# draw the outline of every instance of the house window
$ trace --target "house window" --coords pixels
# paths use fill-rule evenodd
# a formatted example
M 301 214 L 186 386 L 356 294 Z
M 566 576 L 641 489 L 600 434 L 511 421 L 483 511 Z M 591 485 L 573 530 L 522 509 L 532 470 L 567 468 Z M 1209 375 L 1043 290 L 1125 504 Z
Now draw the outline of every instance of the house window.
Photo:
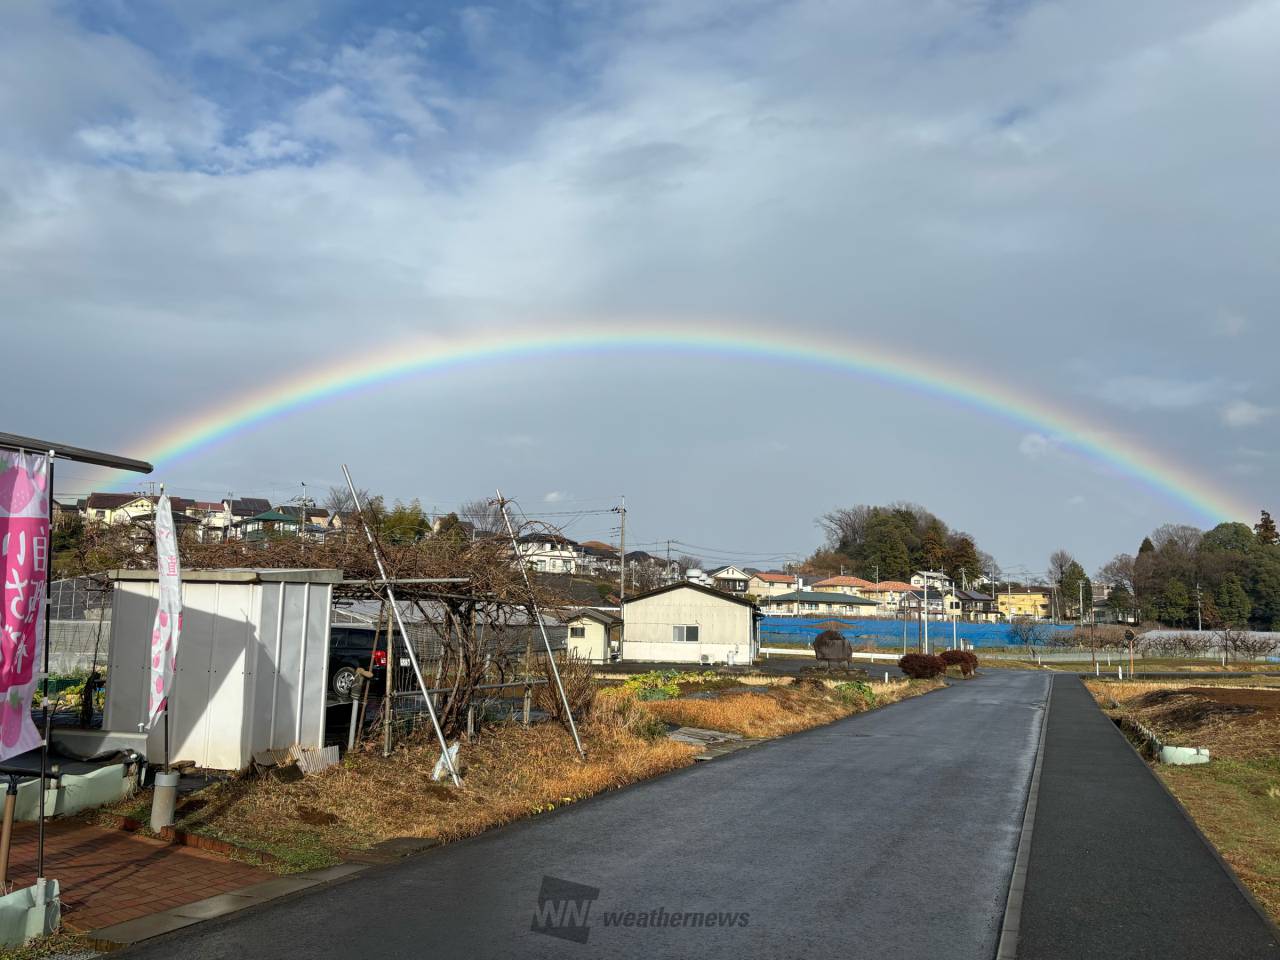
M 581 639 L 585 638 L 585 626 L 571 626 L 569 629 L 569 639 Z
M 696 625 L 677 625 L 673 627 L 673 640 L 676 642 L 685 642 L 696 643 L 699 639 L 699 627 Z

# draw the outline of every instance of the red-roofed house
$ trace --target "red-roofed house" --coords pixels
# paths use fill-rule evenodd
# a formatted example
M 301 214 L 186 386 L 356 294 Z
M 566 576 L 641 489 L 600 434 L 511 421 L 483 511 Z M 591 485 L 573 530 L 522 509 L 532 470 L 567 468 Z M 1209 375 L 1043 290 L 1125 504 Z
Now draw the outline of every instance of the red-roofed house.
M 873 586 L 871 582 L 858 577 L 841 575 L 827 578 L 814 583 L 811 589 L 815 592 L 825 592 L 840 593 L 855 596 L 864 596 L 864 589 Z

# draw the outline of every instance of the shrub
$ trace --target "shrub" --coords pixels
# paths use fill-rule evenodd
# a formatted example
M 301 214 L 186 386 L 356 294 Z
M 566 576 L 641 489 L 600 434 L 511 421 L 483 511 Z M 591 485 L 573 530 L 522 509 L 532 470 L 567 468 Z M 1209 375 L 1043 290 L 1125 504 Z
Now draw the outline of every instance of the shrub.
M 847 704 L 853 706 L 861 704 L 869 708 L 874 706 L 876 702 L 876 696 L 874 691 L 868 683 L 860 681 L 852 681 L 836 684 L 835 690 L 842 701 Z
M 680 685 L 698 685 L 712 683 L 721 679 L 714 670 L 686 672 L 674 670 L 662 670 L 633 675 L 623 683 L 623 687 L 634 692 L 641 701 L 673 699 L 681 695 Z
M 963 676 L 970 676 L 977 671 L 978 661 L 976 655 L 969 651 L 963 650 L 947 650 L 940 653 L 938 657 L 946 667 L 957 666 Z
M 593 667 L 590 661 L 572 655 L 560 654 L 555 658 L 566 697 L 576 719 L 583 719 L 590 711 L 596 690 Z M 556 721 L 567 724 L 563 702 L 554 680 L 550 665 L 544 656 L 542 660 L 543 675 L 548 682 L 534 687 L 534 705 Z
M 590 722 L 598 731 L 619 731 L 650 740 L 663 736 L 667 730 L 666 723 L 655 717 L 641 704 L 635 691 L 622 687 L 613 687 L 597 691 L 591 711 Z
M 899 659 L 898 666 L 907 677 L 914 679 L 927 679 L 943 675 L 946 665 L 940 657 L 928 654 L 909 653 Z

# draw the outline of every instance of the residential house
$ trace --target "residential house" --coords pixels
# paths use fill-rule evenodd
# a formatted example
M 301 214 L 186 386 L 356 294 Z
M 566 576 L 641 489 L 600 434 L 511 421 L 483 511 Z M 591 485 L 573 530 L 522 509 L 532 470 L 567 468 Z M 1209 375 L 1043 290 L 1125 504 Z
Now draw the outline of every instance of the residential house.
M 902 597 L 899 604 L 899 612 L 907 617 L 919 617 L 923 608 L 927 610 L 927 616 L 931 619 L 943 619 L 948 616 L 943 593 L 932 589 L 927 590 L 927 601 L 925 589 L 907 591 Z
M 1011 588 L 1005 592 L 997 594 L 996 599 L 997 607 L 1000 617 L 1005 620 L 1012 620 L 1018 618 L 1027 618 L 1046 621 L 1051 615 L 1051 602 L 1048 588 L 1025 588 L 1015 591 Z
M 900 581 L 882 581 L 864 588 L 860 591 L 867 597 L 876 600 L 878 604 L 876 614 L 880 616 L 895 616 L 899 614 L 902 598 L 913 589 L 910 584 Z
M 268 499 L 255 497 L 237 498 L 228 497 L 220 501 L 220 509 L 206 516 L 202 522 L 202 535 L 205 540 L 211 542 L 219 542 L 241 538 L 240 525 L 248 519 L 272 511 Z
M 622 633 L 622 617 L 610 611 L 593 608 L 583 608 L 566 619 L 568 649 L 573 655 L 594 663 L 606 663 L 615 658 L 620 650 Z
M 323 543 L 329 526 L 330 512 L 325 508 L 313 506 L 308 506 L 306 510 L 306 533 L 307 539 Z M 296 519 L 302 514 L 302 507 L 297 504 L 287 504 L 274 508 L 279 512 Z
M 936 591 L 943 592 L 953 589 L 955 585 L 953 580 L 943 572 L 937 571 L 917 571 L 910 579 L 911 586 L 916 589 L 923 589 L 927 583 L 930 592 Z
M 839 575 L 816 581 L 811 588 L 816 592 L 827 592 L 840 593 L 853 596 L 865 596 L 866 589 L 875 585 L 871 582 L 855 576 Z
M 861 616 L 874 615 L 878 606 L 877 600 L 831 591 L 794 591 L 782 595 L 766 597 L 761 602 L 762 610 L 768 615 L 817 617 L 830 616 Z
M 994 598 L 981 592 L 961 589 L 955 589 L 944 595 L 947 616 L 962 620 L 977 622 L 996 622 L 999 618 L 999 612 Z
M 269 510 L 250 518 L 247 518 L 239 524 L 238 539 L 254 542 L 258 542 L 281 537 L 298 537 L 300 529 L 300 517 L 290 516 L 278 510 Z
M 582 556 L 583 572 L 591 575 L 616 577 L 620 574 L 621 560 L 618 550 L 610 545 L 601 541 L 583 541 L 580 545 Z
M 579 573 L 582 565 L 583 555 L 578 543 L 558 534 L 548 532 L 519 536 L 516 541 L 517 556 L 532 570 L 544 573 Z
M 795 575 L 772 571 L 758 571 L 752 573 L 749 579 L 746 592 L 758 600 L 767 597 L 776 596 L 793 591 L 799 588 L 799 578 Z
M 627 661 L 660 662 L 750 664 L 757 658 L 759 647 L 758 623 L 762 615 L 755 604 L 741 596 L 687 581 L 679 581 L 627 599 L 622 603 L 623 629 L 622 659 Z
M 746 593 L 750 575 L 731 565 L 712 571 L 708 576 L 714 587 L 727 593 L 740 595 Z

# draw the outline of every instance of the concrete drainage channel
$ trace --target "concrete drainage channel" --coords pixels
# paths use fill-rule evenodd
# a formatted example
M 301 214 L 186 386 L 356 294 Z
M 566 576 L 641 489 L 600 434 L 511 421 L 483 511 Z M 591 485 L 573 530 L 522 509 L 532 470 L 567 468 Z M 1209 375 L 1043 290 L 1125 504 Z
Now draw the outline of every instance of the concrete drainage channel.
M 706 761 L 742 749 L 757 745 L 763 741 L 756 739 L 749 739 L 738 734 L 693 727 L 679 727 L 667 733 L 667 738 L 683 743 L 702 748 L 702 752 L 694 757 L 695 761 Z
M 1208 763 L 1212 757 L 1208 748 L 1176 746 L 1164 743 L 1155 732 L 1138 721 L 1126 715 L 1110 718 L 1126 736 L 1140 748 L 1140 753 L 1163 763 L 1171 765 L 1192 765 Z M 1118 711 L 1122 708 L 1115 699 L 1108 697 L 1110 708 Z

